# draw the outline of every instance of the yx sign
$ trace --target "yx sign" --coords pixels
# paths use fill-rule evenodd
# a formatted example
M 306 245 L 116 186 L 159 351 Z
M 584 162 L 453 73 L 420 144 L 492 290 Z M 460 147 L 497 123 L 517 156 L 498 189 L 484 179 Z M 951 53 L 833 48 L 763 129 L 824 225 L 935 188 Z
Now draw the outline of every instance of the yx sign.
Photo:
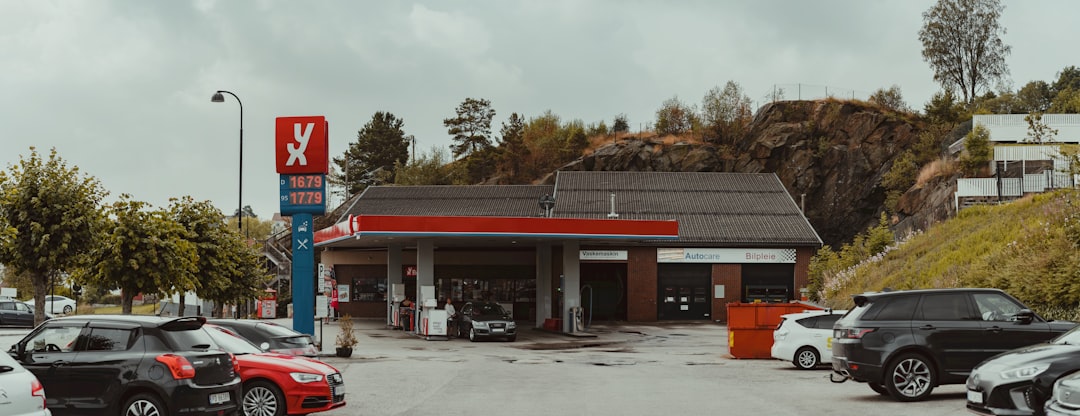
M 275 141 L 276 167 L 279 174 L 326 174 L 328 170 L 328 125 L 324 116 L 305 116 L 303 117 L 280 117 L 276 118 Z

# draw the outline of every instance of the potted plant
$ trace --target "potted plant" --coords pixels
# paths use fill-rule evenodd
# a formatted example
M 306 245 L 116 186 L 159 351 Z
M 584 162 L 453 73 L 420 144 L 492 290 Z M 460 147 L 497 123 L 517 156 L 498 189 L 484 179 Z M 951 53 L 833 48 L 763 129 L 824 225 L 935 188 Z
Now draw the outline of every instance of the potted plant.
M 353 323 L 350 315 L 345 314 L 338 320 L 340 328 L 340 331 L 336 338 L 336 356 L 346 358 L 352 356 L 352 349 L 358 342 L 353 331 Z

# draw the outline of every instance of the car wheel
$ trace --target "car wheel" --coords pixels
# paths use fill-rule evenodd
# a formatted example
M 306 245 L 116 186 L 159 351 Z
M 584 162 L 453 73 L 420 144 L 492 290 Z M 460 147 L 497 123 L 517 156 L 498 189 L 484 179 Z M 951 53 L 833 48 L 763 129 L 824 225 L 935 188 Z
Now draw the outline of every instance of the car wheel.
M 809 347 L 801 347 L 795 354 L 793 361 L 793 363 L 797 368 L 805 370 L 813 369 L 820 364 L 820 359 L 816 349 Z
M 475 328 L 470 328 L 469 331 L 469 339 L 471 342 L 475 342 L 479 339 L 478 338 Z
M 131 397 L 127 401 L 124 406 L 124 416 L 167 416 L 167 409 L 157 397 L 151 394 L 146 393 L 142 393 Z
M 883 395 L 887 396 L 890 394 L 888 390 L 883 386 L 880 384 L 872 382 L 868 382 L 870 383 L 867 383 L 873 391 L 881 395 Z
M 892 397 L 898 401 L 909 402 L 925 400 L 933 390 L 937 378 L 931 363 L 922 355 L 908 353 L 900 356 L 893 360 L 885 374 L 887 378 L 884 385 Z
M 63 308 L 63 313 L 66 315 L 71 314 L 73 310 L 73 307 L 70 305 L 65 305 Z
M 261 381 L 255 381 L 244 386 L 242 409 L 244 415 L 249 416 L 284 416 L 286 413 L 286 404 L 279 388 L 269 382 Z

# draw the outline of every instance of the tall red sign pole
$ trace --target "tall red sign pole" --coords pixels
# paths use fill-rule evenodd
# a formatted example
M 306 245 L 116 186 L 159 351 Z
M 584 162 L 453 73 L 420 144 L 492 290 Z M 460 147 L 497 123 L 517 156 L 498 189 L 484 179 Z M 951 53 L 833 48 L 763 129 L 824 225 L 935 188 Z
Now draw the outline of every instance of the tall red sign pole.
M 314 262 L 313 215 L 323 215 L 325 211 L 326 189 L 326 174 L 328 170 L 328 126 L 324 116 L 308 116 L 304 117 L 280 117 L 276 118 L 275 139 L 276 168 L 279 175 L 281 215 L 292 216 L 292 249 L 293 257 L 291 275 L 293 311 L 293 330 L 314 336 L 315 297 L 314 290 L 315 266 Z

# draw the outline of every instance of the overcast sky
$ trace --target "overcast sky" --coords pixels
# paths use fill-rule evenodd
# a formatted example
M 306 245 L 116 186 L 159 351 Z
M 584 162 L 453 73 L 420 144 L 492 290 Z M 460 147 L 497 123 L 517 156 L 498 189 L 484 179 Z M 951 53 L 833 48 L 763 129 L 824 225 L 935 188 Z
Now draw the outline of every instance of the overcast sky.
M 489 99 L 497 112 L 493 131 L 514 111 L 530 119 L 549 110 L 563 119 L 610 124 L 617 114 L 626 114 L 634 131 L 653 120 L 661 102 L 676 95 L 686 104 L 698 104 L 707 90 L 735 80 L 758 106 L 779 86 L 788 98 L 814 98 L 829 94 L 864 98 L 878 88 L 899 85 L 908 104 L 918 110 L 938 88 L 922 55 L 917 33 L 932 0 L 904 1 L 555 1 L 73 1 L 7 0 L 0 2 L 0 164 L 6 171 L 33 147 L 46 157 L 52 147 L 70 164 L 101 180 L 113 200 L 123 192 L 162 208 L 170 198 L 187 195 L 212 202 L 228 215 L 238 207 L 240 107 L 230 96 L 225 103 L 211 103 L 210 97 L 218 88 L 235 93 L 243 102 L 243 201 L 265 220 L 278 210 L 278 189 L 273 150 L 275 116 L 326 115 L 330 128 L 330 155 L 339 157 L 375 111 L 387 111 L 403 119 L 406 133 L 416 136 L 418 152 L 451 143 L 442 123 L 466 97 Z M 1004 41 L 1014 49 L 1007 61 L 1014 89 L 1032 80 L 1052 81 L 1063 67 L 1080 64 L 1076 50 L 1080 2 L 1062 1 L 1006 1 L 1001 23 L 1008 31 Z

